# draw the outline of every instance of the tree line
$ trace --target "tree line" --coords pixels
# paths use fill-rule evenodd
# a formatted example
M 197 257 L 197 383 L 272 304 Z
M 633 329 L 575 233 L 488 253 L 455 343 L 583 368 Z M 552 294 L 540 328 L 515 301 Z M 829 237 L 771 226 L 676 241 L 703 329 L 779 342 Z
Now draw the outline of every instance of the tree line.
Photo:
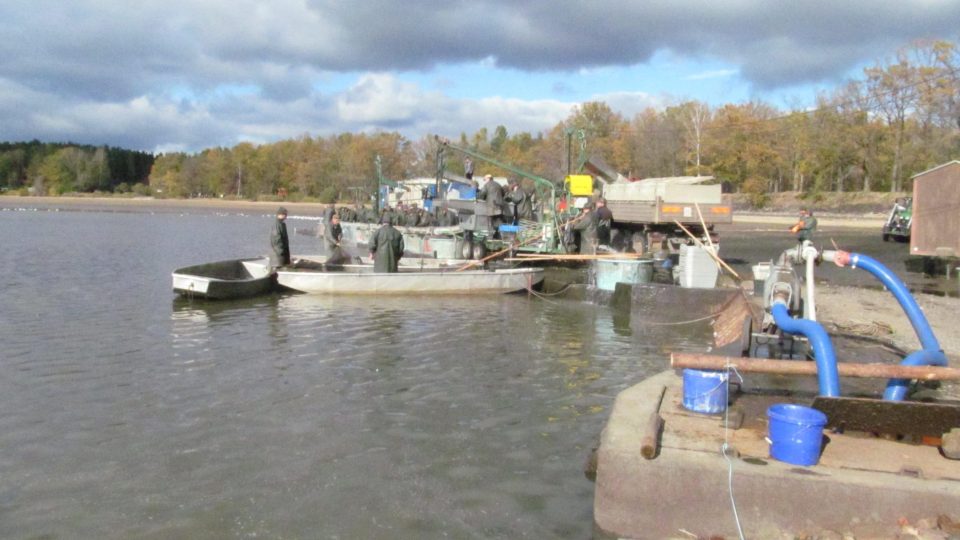
M 149 153 L 104 146 L 77 145 L 69 143 L 45 143 L 35 140 L 30 142 L 0 143 L 0 188 L 39 195 L 58 195 L 74 192 L 124 192 L 137 191 L 143 194 L 149 194 L 147 186 L 155 157 Z
M 864 70 L 860 77 L 818 97 L 814 108 L 785 111 L 760 100 L 714 107 L 698 101 L 685 101 L 658 108 L 650 107 L 628 119 L 600 101 L 584 103 L 574 109 L 569 117 L 544 133 L 511 133 L 502 125 L 460 136 L 455 143 L 540 176 L 560 180 L 587 156 L 597 157 L 624 175 L 633 178 L 688 175 L 711 175 L 761 205 L 771 192 L 795 191 L 807 194 L 829 191 L 906 191 L 913 175 L 957 157 L 960 127 L 960 67 L 956 45 L 948 41 L 911 43 L 891 58 Z M 364 200 L 375 191 L 378 175 L 391 179 L 436 175 L 436 140 L 432 134 L 413 141 L 394 131 L 299 138 L 260 145 L 242 143 L 230 148 L 211 148 L 195 154 L 169 153 L 154 156 L 149 174 L 150 192 L 165 197 L 211 196 L 250 199 L 288 198 L 293 200 L 344 201 Z M 61 147 L 44 154 L 30 172 L 10 175 L 10 166 L 0 156 L 0 180 L 13 187 L 39 175 L 52 187 L 82 191 L 118 185 L 130 177 L 115 177 L 109 149 L 88 148 L 72 153 Z M 463 163 L 447 154 L 446 168 L 462 174 Z M 476 163 L 478 173 L 511 174 L 483 163 Z M 95 165 L 105 161 L 111 165 L 108 173 Z

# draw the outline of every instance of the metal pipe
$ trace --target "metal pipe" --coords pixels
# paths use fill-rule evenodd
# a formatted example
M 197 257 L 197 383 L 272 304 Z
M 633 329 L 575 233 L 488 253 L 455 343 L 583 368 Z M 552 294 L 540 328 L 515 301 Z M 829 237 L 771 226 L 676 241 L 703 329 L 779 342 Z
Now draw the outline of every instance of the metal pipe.
M 816 311 L 815 296 L 814 292 L 815 288 L 814 267 L 818 253 L 817 249 L 809 241 L 805 241 L 801 253 L 802 257 L 805 262 L 805 267 L 806 271 L 804 289 L 805 289 L 804 318 L 813 321 L 817 321 Z
M 833 259 L 838 266 L 855 268 L 859 267 L 873 274 L 895 297 L 910 321 L 921 344 L 922 350 L 907 356 L 903 361 L 902 365 L 927 365 L 946 366 L 948 362 L 945 355 L 924 314 L 904 283 L 882 264 L 867 255 L 837 251 Z M 884 399 L 899 401 L 905 399 L 909 379 L 890 379 L 884 394 Z
M 831 340 L 823 326 L 816 322 L 804 319 L 795 319 L 790 317 L 784 298 L 775 298 L 771 312 L 778 327 L 788 333 L 803 335 L 808 338 L 813 349 L 816 364 L 820 395 L 828 397 L 838 397 L 840 393 L 839 377 L 835 353 Z
M 737 357 L 690 353 L 671 353 L 671 368 L 686 368 L 706 370 L 716 370 L 735 369 L 741 373 L 764 373 L 793 376 L 807 376 L 816 374 L 817 368 L 813 363 L 788 360 L 777 360 Z M 885 379 L 894 378 L 925 380 L 960 380 L 960 368 L 894 364 L 838 362 L 837 366 L 840 377 Z

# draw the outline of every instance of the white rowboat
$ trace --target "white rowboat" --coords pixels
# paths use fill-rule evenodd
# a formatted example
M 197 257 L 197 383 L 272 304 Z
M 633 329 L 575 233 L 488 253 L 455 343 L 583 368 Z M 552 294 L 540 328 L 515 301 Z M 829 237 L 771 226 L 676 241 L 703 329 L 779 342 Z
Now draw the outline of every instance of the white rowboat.
M 187 297 L 214 299 L 227 299 L 251 297 L 271 291 L 273 287 L 269 257 L 229 260 L 201 264 L 177 269 L 172 273 L 173 291 Z
M 366 269 L 344 268 L 343 271 L 330 270 L 324 271 L 301 269 L 281 269 L 277 271 L 277 282 L 280 286 L 301 292 L 319 294 L 466 294 L 492 294 L 516 292 L 532 288 L 543 280 L 543 268 L 522 268 L 489 270 L 403 271 L 396 273 L 375 273 Z

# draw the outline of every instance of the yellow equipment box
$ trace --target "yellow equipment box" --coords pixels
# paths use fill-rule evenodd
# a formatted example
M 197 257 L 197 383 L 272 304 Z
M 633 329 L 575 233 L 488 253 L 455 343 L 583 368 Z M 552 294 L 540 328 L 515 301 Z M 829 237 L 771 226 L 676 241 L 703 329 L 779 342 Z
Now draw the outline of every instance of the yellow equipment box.
M 593 194 L 593 177 L 590 175 L 568 175 L 566 178 L 566 182 L 568 186 L 569 194 L 576 196 L 589 196 Z

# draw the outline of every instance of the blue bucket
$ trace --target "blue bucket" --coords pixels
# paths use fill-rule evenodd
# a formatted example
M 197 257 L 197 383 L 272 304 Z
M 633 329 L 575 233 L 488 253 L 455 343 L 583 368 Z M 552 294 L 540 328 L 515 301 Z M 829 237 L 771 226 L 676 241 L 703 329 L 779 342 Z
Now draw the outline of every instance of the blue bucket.
M 727 409 L 728 397 L 728 372 L 722 371 L 683 369 L 683 406 L 687 409 L 699 413 L 714 414 L 723 412 Z
M 809 407 L 792 404 L 775 404 L 768 408 L 770 452 L 771 457 L 780 461 L 796 465 L 807 466 L 815 465 L 819 459 L 823 437 L 823 429 L 828 421 L 826 415 L 820 411 Z

